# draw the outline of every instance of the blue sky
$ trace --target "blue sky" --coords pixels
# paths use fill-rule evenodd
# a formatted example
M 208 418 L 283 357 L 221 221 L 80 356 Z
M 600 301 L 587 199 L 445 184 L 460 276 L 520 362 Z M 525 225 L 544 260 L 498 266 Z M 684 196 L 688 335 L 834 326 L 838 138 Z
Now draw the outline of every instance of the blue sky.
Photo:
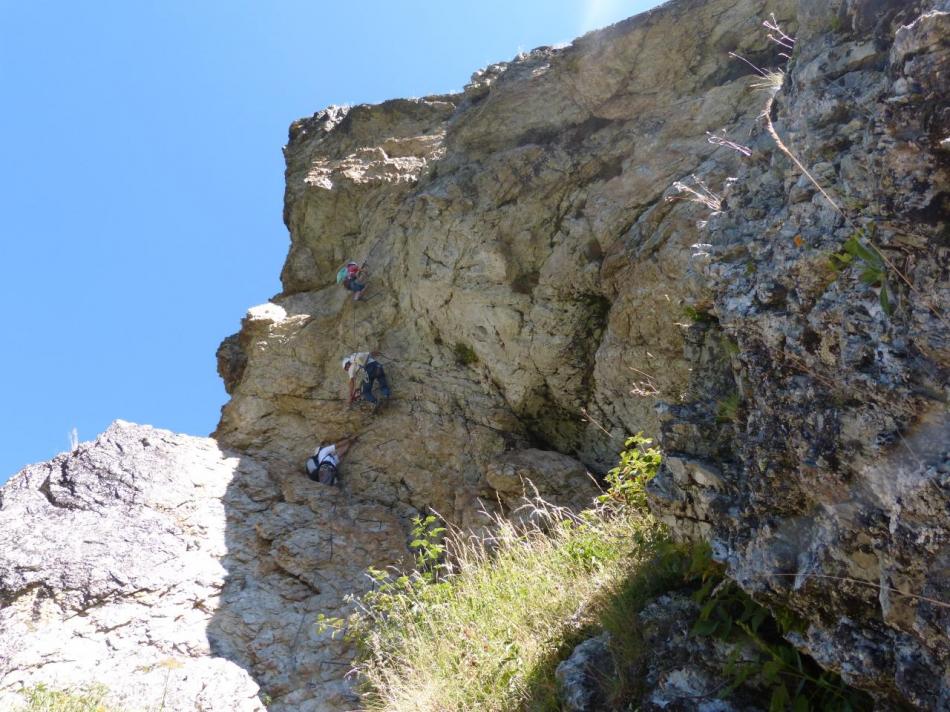
M 475 69 L 537 46 L 562 42 L 656 5 L 649 0 L 493 0 L 461 3 L 366 0 L 350 3 L 291 0 L 92 0 L 88 1 L 0 0 L 0 300 L 6 315 L 0 361 L 0 483 L 29 463 L 48 459 L 67 448 L 69 430 L 76 428 L 81 440 L 92 439 L 116 417 L 201 436 L 213 430 L 226 395 L 215 372 L 215 349 L 222 338 L 236 331 L 246 309 L 276 294 L 289 239 L 281 220 L 283 181 L 282 149 L 290 122 L 330 104 L 359 103 L 459 90 Z

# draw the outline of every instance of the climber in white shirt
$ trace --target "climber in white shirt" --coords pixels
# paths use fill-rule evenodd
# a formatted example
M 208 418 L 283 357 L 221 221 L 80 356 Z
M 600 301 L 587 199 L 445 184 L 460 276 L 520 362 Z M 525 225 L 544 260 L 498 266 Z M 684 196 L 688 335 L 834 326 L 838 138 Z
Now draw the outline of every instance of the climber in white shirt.
M 357 398 L 358 391 L 362 399 L 375 406 L 378 402 L 372 391 L 374 383 L 378 382 L 381 395 L 388 400 L 391 393 L 383 366 L 374 358 L 379 354 L 375 352 L 357 352 L 345 357 L 342 361 L 342 366 L 349 376 L 349 403 L 353 403 Z
M 337 442 L 326 445 L 319 445 L 315 450 L 313 456 L 306 461 L 306 467 L 308 476 L 311 480 L 330 485 L 335 484 L 338 479 L 338 469 L 340 460 L 347 452 L 359 436 L 347 436 Z

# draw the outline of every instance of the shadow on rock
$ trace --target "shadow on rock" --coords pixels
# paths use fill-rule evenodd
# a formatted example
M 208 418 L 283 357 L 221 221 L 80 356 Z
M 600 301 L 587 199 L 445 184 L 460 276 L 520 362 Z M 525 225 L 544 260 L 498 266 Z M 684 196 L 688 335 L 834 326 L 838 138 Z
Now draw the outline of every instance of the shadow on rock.
M 347 612 L 346 595 L 366 590 L 370 582 L 365 573 L 370 566 L 381 568 L 397 563 L 401 552 L 407 552 L 405 531 L 399 519 L 386 507 L 353 499 L 344 489 L 312 482 L 304 476 L 302 467 L 269 463 L 268 468 L 255 461 L 244 457 L 224 497 L 226 516 L 224 567 L 227 573 L 218 608 L 207 628 L 213 654 L 232 660 L 248 670 L 261 687 L 260 697 L 271 710 L 314 712 L 355 708 L 359 702 L 347 677 L 354 653 L 348 643 L 316 628 L 317 615 L 340 616 Z

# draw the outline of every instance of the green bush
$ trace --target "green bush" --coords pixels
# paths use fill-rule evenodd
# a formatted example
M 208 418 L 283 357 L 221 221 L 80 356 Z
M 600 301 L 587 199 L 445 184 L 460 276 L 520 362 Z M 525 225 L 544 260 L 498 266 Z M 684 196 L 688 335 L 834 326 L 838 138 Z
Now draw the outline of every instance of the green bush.
M 878 290 L 878 298 L 884 312 L 889 316 L 893 313 L 894 303 L 888 285 L 888 266 L 882 254 L 872 243 L 874 228 L 873 223 L 870 228 L 859 227 L 847 241 L 843 243 L 841 251 L 830 255 L 829 262 L 833 270 L 838 273 L 852 266 L 861 266 L 860 279 L 861 283 Z
M 659 450 L 648 446 L 652 445 L 652 440 L 638 433 L 625 441 L 625 449 L 621 454 L 618 466 L 609 471 L 606 478 L 610 490 L 599 499 L 603 503 L 617 503 L 640 510 L 646 510 L 646 484 L 657 474 L 662 457 Z
M 792 632 L 803 632 L 806 624 L 792 612 L 776 607 L 771 611 L 754 600 L 734 582 L 724 578 L 724 567 L 712 561 L 708 547 L 701 547 L 686 579 L 701 586 L 692 596 L 701 605 L 700 614 L 692 629 L 693 634 L 712 637 L 733 645 L 731 654 L 724 664 L 725 686 L 718 695 L 724 699 L 750 679 L 767 691 L 770 712 L 832 710 L 846 712 L 873 709 L 873 702 L 866 694 L 849 688 L 837 674 L 822 669 L 812 660 L 802 655 L 783 637 Z

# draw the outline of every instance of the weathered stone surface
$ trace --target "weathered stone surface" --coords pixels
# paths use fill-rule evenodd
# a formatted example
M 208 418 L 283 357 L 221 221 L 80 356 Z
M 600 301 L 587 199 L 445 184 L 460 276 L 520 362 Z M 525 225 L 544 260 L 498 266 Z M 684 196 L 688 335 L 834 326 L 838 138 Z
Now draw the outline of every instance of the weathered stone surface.
M 653 504 L 680 535 L 709 537 L 734 576 L 750 591 L 794 608 L 814 622 L 800 645 L 829 667 L 884 697 L 932 707 L 945 701 L 947 609 L 890 590 L 948 600 L 945 458 L 947 349 L 946 154 L 946 1 L 675 2 L 560 49 L 544 48 L 476 73 L 462 94 L 323 111 L 292 126 L 288 148 L 285 218 L 292 238 L 280 297 L 247 313 L 239 340 L 248 365 L 233 383 L 217 434 L 223 441 L 271 463 L 299 463 L 314 439 L 361 431 L 349 490 L 409 515 L 431 506 L 456 524 L 476 521 L 480 502 L 503 499 L 510 482 L 493 463 L 515 451 L 538 448 L 570 455 L 596 474 L 610 467 L 626 433 L 661 434 L 668 467 L 653 489 Z M 842 207 L 846 220 L 775 144 L 760 118 L 768 97 L 746 64 L 726 59 L 730 50 L 765 68 L 785 62 L 759 23 L 771 13 L 799 40 L 771 113 L 777 131 Z M 395 389 L 396 401 L 374 421 L 342 406 L 341 354 L 378 347 Z M 826 265 L 858 225 L 872 222 L 889 262 L 888 285 L 901 303 L 888 319 L 855 267 L 836 275 Z M 372 272 L 367 302 L 354 304 L 332 281 L 336 267 L 346 259 L 366 259 Z M 708 137 L 707 132 L 742 145 L 749 157 Z
M 22 471 L 3 487 L 0 509 L 0 708 L 14 710 L 23 699 L 14 691 L 40 683 L 66 688 L 101 682 L 111 690 L 109 702 L 130 708 L 158 708 L 164 699 L 165 709 L 262 710 L 256 683 L 242 667 L 214 653 L 206 630 L 228 581 L 225 495 L 230 482 L 239 473 L 258 475 L 259 468 L 234 454 L 222 453 L 214 442 L 117 422 L 94 443 L 81 445 L 77 451 Z
M 665 470 L 652 487 L 652 505 L 682 536 L 706 536 L 735 579 L 757 597 L 791 607 L 811 624 L 795 642 L 819 661 L 880 698 L 934 710 L 950 705 L 950 495 L 947 399 L 950 334 L 945 307 L 950 301 L 947 207 L 950 178 L 940 142 L 949 134 L 950 15 L 944 2 L 848 2 L 801 2 L 798 45 L 772 114 L 776 131 L 841 208 L 839 213 L 782 153 L 773 149 L 742 167 L 725 199 L 728 208 L 709 221 L 705 273 L 712 298 L 693 344 L 698 398 L 664 408 L 661 441 L 668 454 Z M 859 281 L 866 263 L 834 273 L 827 259 L 861 228 L 887 258 L 887 288 L 896 307 L 889 317 L 879 303 L 878 290 Z M 723 419 L 721 404 L 731 397 L 736 407 Z
M 757 712 L 768 708 L 769 689 L 753 674 L 730 695 L 728 700 L 719 699 L 722 688 L 734 679 L 724 672 L 725 661 L 733 657 L 741 659 L 755 659 L 757 651 L 753 648 L 749 650 L 714 638 L 693 635 L 690 630 L 698 618 L 699 606 L 684 594 L 663 595 L 647 605 L 639 615 L 637 622 L 642 631 L 644 651 L 650 651 L 644 656 L 643 695 L 636 706 L 645 712 Z
M 733 49 L 754 58 L 772 51 L 758 23 L 772 11 L 791 20 L 793 2 L 713 0 L 670 4 L 559 49 L 543 48 L 476 73 L 463 94 L 348 108 L 332 107 L 291 126 L 284 216 L 292 238 L 279 297 L 247 314 L 240 336 L 240 354 L 225 358 L 221 371 L 233 392 L 216 434 L 224 442 L 268 461 L 300 462 L 316 437 L 327 440 L 349 431 L 366 432 L 352 456 L 358 475 L 348 481 L 352 491 L 408 512 L 431 507 L 455 522 L 468 521 L 487 487 L 486 467 L 509 450 L 544 449 L 571 455 L 597 474 L 611 467 L 627 433 L 659 430 L 654 407 L 660 397 L 677 400 L 689 389 L 691 365 L 684 355 L 684 307 L 706 299 L 691 246 L 706 239 L 694 224 L 703 214 L 686 202 L 666 202 L 674 182 L 696 172 L 717 188 L 738 166 L 737 154 L 708 143 L 706 132 L 749 133 L 762 106 L 742 66 L 727 59 Z M 340 357 L 352 350 L 378 348 L 395 391 L 395 401 L 375 420 L 343 407 Z M 337 267 L 346 259 L 367 260 L 371 274 L 365 302 L 353 303 L 333 281 Z M 476 357 L 458 360 L 456 346 Z
M 269 709 L 317 711 L 352 707 L 355 697 L 343 677 L 353 652 L 314 627 L 319 613 L 334 617 L 345 612 L 344 594 L 366 589 L 365 568 L 399 563 L 405 551 L 405 532 L 399 520 L 379 505 L 358 502 L 298 474 L 280 489 L 264 468 L 249 457 L 220 449 L 216 442 L 118 421 L 93 443 L 82 444 L 76 452 L 24 470 L 0 490 L 0 709 L 15 709 L 23 700 L 18 690 L 41 683 L 56 688 L 79 688 L 99 682 L 111 690 L 107 701 L 124 710 L 237 711 L 263 710 L 261 699 L 274 700 Z
M 594 712 L 608 708 L 604 687 L 606 682 L 617 674 L 609 647 L 610 639 L 609 633 L 605 632 L 576 646 L 569 657 L 557 666 L 555 676 L 557 680 L 559 696 L 564 712 Z
M 556 671 L 562 709 L 594 712 L 636 709 L 645 712 L 758 712 L 768 709 L 772 685 L 766 683 L 759 671 L 751 672 L 741 680 L 727 668 L 730 660 L 765 661 L 761 651 L 750 641 L 739 638 L 732 642 L 711 636 L 698 636 L 691 630 L 699 618 L 700 608 L 685 591 L 661 595 L 647 604 L 630 625 L 637 629 L 639 659 L 630 669 L 618 670 L 611 648 L 611 636 L 605 632 L 578 645 Z M 617 694 L 623 687 L 617 678 L 619 673 L 626 677 L 626 694 Z M 735 685 L 727 699 L 720 699 L 725 687 Z
M 593 500 L 600 492 L 598 484 L 586 468 L 571 457 L 554 452 L 530 448 L 524 450 L 508 451 L 487 463 L 485 468 L 484 487 L 478 499 L 483 512 L 496 513 L 525 521 L 532 520 L 539 499 L 549 503 L 553 502 L 577 511 L 590 507 Z M 463 525 L 476 526 L 477 520 L 463 521 Z

